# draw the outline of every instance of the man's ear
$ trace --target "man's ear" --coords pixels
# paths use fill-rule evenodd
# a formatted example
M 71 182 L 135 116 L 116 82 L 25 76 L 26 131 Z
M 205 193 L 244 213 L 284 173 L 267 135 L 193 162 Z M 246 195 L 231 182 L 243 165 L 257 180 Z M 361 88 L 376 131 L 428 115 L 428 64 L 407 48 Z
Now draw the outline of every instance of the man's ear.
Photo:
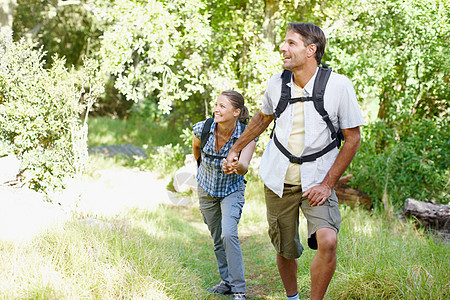
M 315 56 L 315 54 L 317 50 L 317 45 L 315 44 L 309 44 L 307 47 L 307 56 L 310 57 Z

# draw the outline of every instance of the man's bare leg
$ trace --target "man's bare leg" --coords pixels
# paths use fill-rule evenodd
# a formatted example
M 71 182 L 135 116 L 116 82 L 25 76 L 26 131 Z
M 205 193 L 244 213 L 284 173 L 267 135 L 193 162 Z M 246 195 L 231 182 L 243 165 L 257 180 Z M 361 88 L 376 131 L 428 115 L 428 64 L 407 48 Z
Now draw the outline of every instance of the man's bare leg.
M 336 231 L 330 228 L 321 228 L 316 233 L 316 237 L 318 244 L 318 249 L 312 261 L 310 269 L 311 279 L 311 300 L 323 299 L 336 267 L 337 255 L 336 257 L 337 247 L 337 235 Z
M 296 259 L 288 259 L 284 257 L 277 253 L 277 264 L 280 276 L 282 280 L 287 296 L 294 296 L 297 292 L 297 277 L 298 263 Z

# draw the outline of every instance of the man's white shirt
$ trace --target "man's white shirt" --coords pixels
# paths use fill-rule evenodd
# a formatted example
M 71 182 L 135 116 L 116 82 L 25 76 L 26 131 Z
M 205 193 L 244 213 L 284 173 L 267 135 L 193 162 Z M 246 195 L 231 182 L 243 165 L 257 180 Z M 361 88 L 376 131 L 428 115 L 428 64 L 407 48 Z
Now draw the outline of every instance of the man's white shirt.
M 358 104 L 353 86 L 350 80 L 345 76 L 332 72 L 326 87 L 324 97 L 324 106 L 336 130 L 340 128 L 345 129 L 364 125 L 362 114 Z M 282 198 L 285 177 L 289 162 L 288 158 L 282 154 L 271 139 L 267 145 L 262 157 L 259 172 L 264 184 Z M 305 148 L 302 155 L 312 154 L 322 150 L 332 142 L 331 133 L 325 122 L 315 108 L 312 101 L 306 101 L 304 105 L 305 131 Z M 338 154 L 339 149 L 335 148 L 312 162 L 305 162 L 300 167 L 302 188 L 303 192 L 313 186 L 321 184 L 324 178 L 333 164 Z M 263 99 L 261 111 L 268 116 L 273 114 L 280 99 L 282 79 L 280 73 L 270 77 Z M 287 148 L 289 136 L 292 130 L 294 111 L 294 105 L 288 105 L 286 109 L 276 121 L 275 133 L 281 144 Z M 316 72 L 303 89 L 306 97 L 312 96 L 315 78 L 317 74 L 318 67 Z M 293 78 L 288 84 L 291 88 L 291 97 L 294 98 Z

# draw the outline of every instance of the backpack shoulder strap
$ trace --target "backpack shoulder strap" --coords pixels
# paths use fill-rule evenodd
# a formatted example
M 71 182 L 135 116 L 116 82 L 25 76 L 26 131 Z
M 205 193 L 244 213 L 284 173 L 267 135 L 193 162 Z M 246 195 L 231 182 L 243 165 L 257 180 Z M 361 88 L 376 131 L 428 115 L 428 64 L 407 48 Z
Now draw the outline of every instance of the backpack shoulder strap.
M 240 121 L 242 128 L 242 130 L 241 135 L 243 133 L 247 126 L 247 123 L 241 122 Z
M 331 135 L 333 140 L 337 138 L 337 134 L 335 129 L 329 117 L 329 116 L 324 107 L 324 96 L 325 90 L 327 83 L 332 71 L 332 69 L 326 65 L 322 63 L 322 66 L 319 66 L 318 74 L 315 79 L 313 91 L 313 101 L 315 108 L 322 118 L 326 123 L 328 127 L 331 132 Z
M 282 80 L 281 93 L 280 99 L 274 113 L 275 119 L 277 119 L 286 108 L 290 98 L 291 94 L 291 90 L 289 86 L 287 85 L 291 80 L 292 76 L 292 72 L 288 70 L 284 70 L 282 74 L 281 75 Z
M 309 162 L 313 161 L 337 147 L 339 149 L 343 136 L 340 130 L 337 133 L 324 107 L 324 94 L 327 83 L 332 71 L 332 69 L 324 64 L 318 68 L 319 69 L 314 82 L 313 94 L 312 97 L 302 97 L 288 100 L 293 103 L 296 101 L 312 101 L 316 110 L 322 117 L 330 131 L 333 141 L 327 146 L 320 151 L 312 154 L 298 157 L 291 154 L 278 140 L 273 129 L 272 132 L 271 137 L 279 150 L 288 158 L 291 163 L 301 164 L 305 162 Z
M 201 144 L 200 149 L 204 156 L 209 158 L 212 159 L 222 159 L 226 158 L 226 154 L 225 156 L 216 155 L 212 155 L 207 153 L 203 150 L 208 140 L 210 131 L 214 118 L 210 118 L 206 120 L 202 130 L 201 137 Z M 244 131 L 247 125 L 246 123 L 242 122 L 240 122 L 240 123 L 242 127 L 242 131 Z M 197 164 L 199 168 L 200 165 L 200 160 L 201 156 L 198 157 Z
M 206 120 L 201 133 L 201 143 L 200 150 L 202 151 L 208 140 L 209 133 L 213 122 L 214 118 L 209 118 Z M 240 122 L 240 123 L 242 127 L 241 131 L 243 132 L 246 129 L 247 125 L 245 122 Z
M 327 113 L 324 108 L 324 96 L 325 90 L 327 83 L 332 71 L 332 69 L 324 64 L 321 65 L 323 66 L 319 66 L 318 74 L 316 76 L 314 84 L 313 93 L 313 101 L 316 109 L 322 117 L 326 116 L 328 114 Z
M 200 149 L 202 152 L 205 145 L 206 145 L 211 127 L 214 119 L 213 118 L 209 118 L 205 121 L 201 134 L 201 144 Z

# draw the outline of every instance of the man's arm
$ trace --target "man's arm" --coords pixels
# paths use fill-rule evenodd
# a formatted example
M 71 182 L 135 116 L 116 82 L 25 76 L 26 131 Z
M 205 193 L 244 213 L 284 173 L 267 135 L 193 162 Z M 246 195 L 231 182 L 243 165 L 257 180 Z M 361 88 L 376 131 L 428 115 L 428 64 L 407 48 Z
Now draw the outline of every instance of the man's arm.
M 304 197 L 308 196 L 308 199 L 311 206 L 321 205 L 331 196 L 331 191 L 336 183 L 347 168 L 358 151 L 360 144 L 360 126 L 347 129 L 341 129 L 345 139 L 344 143 L 334 163 L 326 175 L 322 183 L 307 190 L 302 196 Z
M 227 165 L 231 168 L 232 162 L 239 156 L 239 152 L 248 144 L 262 133 L 267 128 L 274 118 L 273 114 L 268 116 L 260 111 L 253 116 L 248 125 L 243 133 L 235 143 L 230 150 L 226 160 Z

